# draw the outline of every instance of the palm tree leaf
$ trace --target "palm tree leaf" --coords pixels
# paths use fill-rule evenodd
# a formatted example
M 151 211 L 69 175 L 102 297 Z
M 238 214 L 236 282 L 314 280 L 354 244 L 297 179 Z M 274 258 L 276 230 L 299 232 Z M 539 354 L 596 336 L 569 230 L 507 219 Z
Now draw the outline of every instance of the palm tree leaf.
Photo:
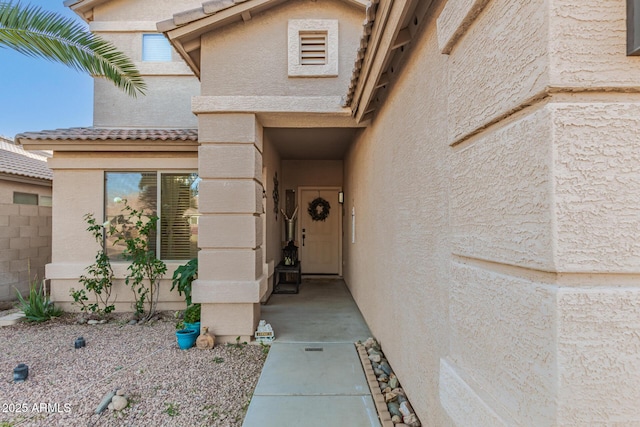
M 34 6 L 23 6 L 19 3 L 6 2 L 0 1 L 0 47 L 7 47 L 29 56 L 40 57 L 69 66 L 74 69 L 96 76 L 104 77 L 131 96 L 144 93 L 146 86 L 139 72 L 131 60 L 111 43 L 88 31 L 81 25 L 70 19 Z

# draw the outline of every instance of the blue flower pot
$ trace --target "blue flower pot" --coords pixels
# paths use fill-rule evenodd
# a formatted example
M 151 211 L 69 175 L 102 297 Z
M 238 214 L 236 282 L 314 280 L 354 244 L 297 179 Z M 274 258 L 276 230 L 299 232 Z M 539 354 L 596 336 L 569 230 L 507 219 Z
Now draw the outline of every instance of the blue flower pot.
M 180 349 L 185 350 L 191 348 L 195 343 L 200 332 L 192 329 L 184 329 L 176 331 L 177 342 Z
M 199 336 L 201 327 L 201 322 L 197 321 L 199 322 L 189 323 L 184 322 L 184 329 L 190 329 L 195 330 L 198 334 Z

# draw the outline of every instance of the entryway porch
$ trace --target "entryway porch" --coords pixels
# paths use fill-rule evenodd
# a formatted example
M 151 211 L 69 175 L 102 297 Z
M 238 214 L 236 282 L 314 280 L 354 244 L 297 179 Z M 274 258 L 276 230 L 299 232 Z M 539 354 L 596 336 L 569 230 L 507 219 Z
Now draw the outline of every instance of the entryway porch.
M 273 294 L 262 308 L 260 317 L 271 324 L 276 335 L 243 423 L 243 427 L 261 427 L 303 425 L 309 427 L 322 427 L 330 425 L 342 425 L 356 427 L 380 427 L 380 422 L 354 342 L 369 337 L 370 332 L 344 281 L 339 278 L 304 278 L 298 295 Z

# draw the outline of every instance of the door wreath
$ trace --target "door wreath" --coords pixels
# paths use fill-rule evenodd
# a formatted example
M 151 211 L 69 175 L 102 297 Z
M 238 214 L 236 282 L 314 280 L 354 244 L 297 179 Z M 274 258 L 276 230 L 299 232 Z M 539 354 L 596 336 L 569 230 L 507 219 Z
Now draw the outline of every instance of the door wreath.
M 331 207 L 328 201 L 320 197 L 318 197 L 309 203 L 308 212 L 311 217 L 313 221 L 325 221 L 329 214 Z

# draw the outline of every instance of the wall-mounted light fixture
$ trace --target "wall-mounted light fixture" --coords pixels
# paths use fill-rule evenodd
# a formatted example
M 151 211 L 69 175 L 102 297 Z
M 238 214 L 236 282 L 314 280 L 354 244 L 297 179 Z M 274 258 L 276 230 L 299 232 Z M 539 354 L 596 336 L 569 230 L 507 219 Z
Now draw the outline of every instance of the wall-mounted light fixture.
M 344 192 L 342 191 L 341 190 L 338 194 L 338 202 L 341 204 L 345 203 L 344 202 Z
M 636 56 L 640 55 L 640 0 L 627 0 L 627 56 Z

